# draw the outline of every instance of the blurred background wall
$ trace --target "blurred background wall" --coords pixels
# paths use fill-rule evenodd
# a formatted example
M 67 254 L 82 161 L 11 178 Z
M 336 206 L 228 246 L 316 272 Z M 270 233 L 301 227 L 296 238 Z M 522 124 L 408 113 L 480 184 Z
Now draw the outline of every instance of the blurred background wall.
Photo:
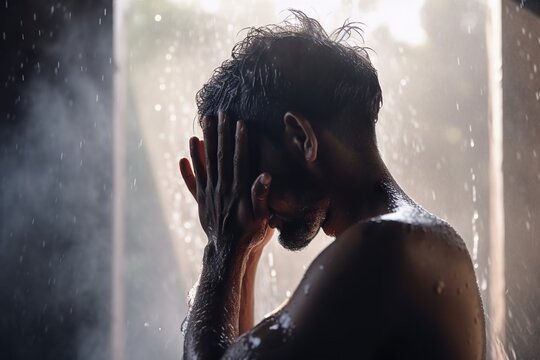
M 504 0 L 502 9 L 503 41 L 503 98 L 504 120 L 504 163 L 506 227 L 506 293 L 507 311 L 506 346 L 510 359 L 536 359 L 540 357 L 540 281 L 540 87 L 540 2 L 529 1 L 524 3 Z

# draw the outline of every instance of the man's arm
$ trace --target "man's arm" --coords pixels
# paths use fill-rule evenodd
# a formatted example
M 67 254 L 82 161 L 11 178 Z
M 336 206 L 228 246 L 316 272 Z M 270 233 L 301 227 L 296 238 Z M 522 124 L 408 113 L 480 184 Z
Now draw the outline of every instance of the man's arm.
M 241 256 L 225 255 L 219 252 L 211 245 L 207 245 L 204 252 L 203 267 L 197 291 L 188 318 L 188 323 L 185 337 L 184 354 L 184 359 L 219 359 L 230 344 L 239 336 L 239 304 L 242 269 L 244 265 Z
M 240 299 L 239 320 L 239 333 L 242 334 L 251 329 L 254 325 L 254 320 L 255 298 L 254 294 L 257 269 L 264 247 L 260 246 L 251 251 L 246 262 L 245 270 L 242 278 Z M 267 239 L 271 239 L 272 232 L 267 235 Z
M 204 144 L 194 137 L 190 141 L 190 148 L 193 165 L 194 175 L 187 159 L 182 159 L 180 163 L 181 172 L 191 192 L 196 196 L 201 224 L 208 237 L 208 243 L 205 248 L 202 271 L 194 301 L 189 313 L 185 339 L 185 358 L 219 358 L 231 342 L 238 336 L 240 319 L 239 315 L 242 278 L 245 274 L 246 262 L 250 251 L 260 246 L 265 239 L 268 227 L 268 214 L 267 199 L 271 179 L 268 173 L 259 175 L 249 191 L 246 129 L 243 122 L 231 120 L 220 111 L 217 125 L 215 118 L 203 117 Z

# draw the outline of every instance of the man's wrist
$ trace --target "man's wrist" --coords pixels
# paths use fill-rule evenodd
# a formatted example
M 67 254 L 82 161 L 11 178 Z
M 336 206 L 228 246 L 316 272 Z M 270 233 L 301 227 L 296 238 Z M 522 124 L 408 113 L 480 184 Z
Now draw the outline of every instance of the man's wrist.
M 225 235 L 211 236 L 204 250 L 204 263 L 212 267 L 214 271 L 224 272 L 231 267 L 244 267 L 250 252 L 248 246 L 242 245 L 246 242 L 241 239 L 232 238 Z

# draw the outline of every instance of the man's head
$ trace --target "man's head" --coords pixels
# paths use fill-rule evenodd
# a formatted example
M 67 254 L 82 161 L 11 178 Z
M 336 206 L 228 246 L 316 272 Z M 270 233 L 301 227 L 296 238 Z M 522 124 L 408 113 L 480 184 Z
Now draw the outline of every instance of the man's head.
M 350 46 L 344 43 L 353 32 L 359 33 L 359 29 L 352 25 L 345 25 L 328 36 L 319 23 L 300 12 L 292 10 L 294 21 L 287 21 L 283 24 L 250 29 L 245 39 L 234 46 L 231 59 L 226 60 L 197 94 L 198 116 L 216 116 L 219 110 L 227 111 L 232 118 L 245 120 L 250 141 L 253 178 L 264 170 L 270 172 L 273 178 L 270 196 L 271 223 L 280 230 L 280 243 L 288 249 L 297 250 L 305 246 L 316 235 L 324 220 L 328 203 L 328 177 L 320 163 L 319 150 L 323 133 L 330 134 L 353 151 L 360 152 L 375 146 L 375 124 L 382 100 L 377 74 L 370 61 L 365 48 Z

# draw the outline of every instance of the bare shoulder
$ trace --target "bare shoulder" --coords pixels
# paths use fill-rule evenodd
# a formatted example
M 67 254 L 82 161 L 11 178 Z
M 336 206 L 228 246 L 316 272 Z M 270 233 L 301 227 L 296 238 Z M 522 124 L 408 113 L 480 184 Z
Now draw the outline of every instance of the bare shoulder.
M 432 351 L 432 355 L 438 358 L 480 359 L 485 356 L 485 327 L 482 303 L 472 262 L 463 239 L 449 224 L 421 209 L 410 208 L 400 213 L 388 214 L 356 224 L 343 234 L 315 260 L 308 273 L 314 273 L 319 266 L 325 266 L 331 274 L 332 281 L 327 283 L 336 294 L 336 287 L 347 285 L 346 300 L 342 302 L 344 308 L 359 308 L 359 317 L 368 320 L 373 313 L 391 320 L 393 329 L 380 336 L 391 338 L 401 332 L 401 339 L 406 339 L 408 334 L 414 333 L 415 338 L 408 341 L 411 354 L 415 354 L 414 343 L 423 344 L 418 350 L 418 356 L 425 351 Z M 370 313 L 363 312 L 362 308 L 368 308 Z M 426 347 L 426 342 L 432 344 L 433 348 Z M 372 324 L 378 324 L 375 317 Z M 363 307 L 354 307 L 354 303 Z
M 323 258 L 332 257 L 341 252 L 341 255 L 348 254 L 352 257 L 364 257 L 367 251 L 371 255 L 380 254 L 387 261 L 397 261 L 405 265 L 406 261 L 411 261 L 415 264 L 422 265 L 428 265 L 433 262 L 442 265 L 451 266 L 455 265 L 472 266 L 469 254 L 466 245 L 461 237 L 450 224 L 420 208 L 409 207 L 400 211 L 383 215 L 360 222 L 352 226 L 321 254 Z
M 482 306 L 471 261 L 461 237 L 446 223 L 429 214 L 421 213 L 390 214 L 356 224 L 346 231 L 313 261 L 299 285 L 287 303 L 240 338 L 229 350 L 226 357 L 235 358 L 356 358 L 360 354 L 367 359 L 389 358 L 450 359 L 483 359 L 485 351 L 484 324 Z

